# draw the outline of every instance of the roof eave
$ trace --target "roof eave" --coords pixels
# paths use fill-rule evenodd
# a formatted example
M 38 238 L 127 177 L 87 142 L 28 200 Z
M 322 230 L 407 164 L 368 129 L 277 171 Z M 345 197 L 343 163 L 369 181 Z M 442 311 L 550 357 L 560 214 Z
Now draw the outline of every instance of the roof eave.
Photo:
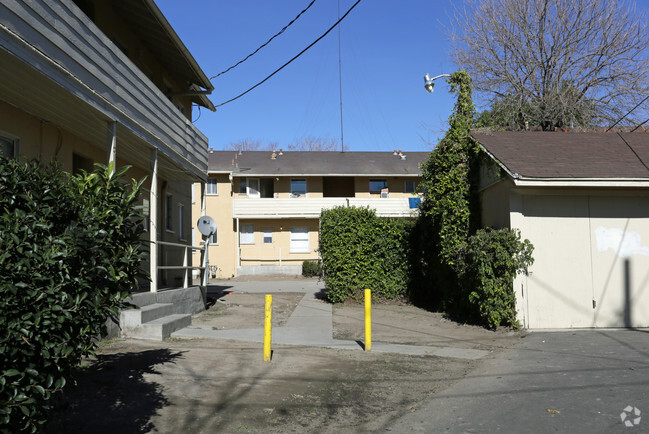
M 516 187 L 616 187 L 649 188 L 649 178 L 536 178 L 519 176 L 512 179 Z
M 172 40 L 176 47 L 187 60 L 193 71 L 196 76 L 197 82 L 196 84 L 202 87 L 206 90 L 211 91 L 215 90 L 213 86 L 206 75 L 200 67 L 195 59 L 191 54 L 180 38 L 160 10 L 153 0 L 143 0 L 165 31 Z M 214 106 L 209 101 L 209 105 Z M 206 105 L 206 107 L 212 109 Z M 208 99 L 203 96 L 203 98 Z

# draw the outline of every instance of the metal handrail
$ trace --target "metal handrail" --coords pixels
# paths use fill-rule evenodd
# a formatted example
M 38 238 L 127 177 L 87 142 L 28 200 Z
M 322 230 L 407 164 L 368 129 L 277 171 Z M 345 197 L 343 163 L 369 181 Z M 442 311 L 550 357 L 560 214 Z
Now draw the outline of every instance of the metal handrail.
M 162 266 L 158 265 L 156 270 L 184 270 L 184 277 L 183 288 L 188 288 L 190 279 L 189 278 L 190 270 L 198 269 L 205 273 L 205 266 L 189 266 L 189 259 L 188 250 L 203 251 L 205 250 L 205 247 L 195 246 L 185 244 L 162 241 L 157 241 L 157 243 L 155 244 L 173 247 L 184 248 L 183 261 L 183 265 L 179 266 L 168 265 Z

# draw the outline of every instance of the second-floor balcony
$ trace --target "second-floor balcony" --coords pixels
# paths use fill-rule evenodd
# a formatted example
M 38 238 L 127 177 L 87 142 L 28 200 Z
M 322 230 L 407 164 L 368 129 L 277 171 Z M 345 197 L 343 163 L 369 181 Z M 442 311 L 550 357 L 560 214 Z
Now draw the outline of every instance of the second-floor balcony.
M 415 217 L 418 213 L 418 198 L 414 196 L 410 198 L 357 198 L 353 197 L 347 198 L 342 197 L 320 198 L 257 198 L 253 199 L 243 198 L 233 200 L 233 218 L 249 219 L 302 218 L 319 218 L 322 210 L 342 206 L 368 207 L 375 210 L 379 217 Z
M 107 141 L 107 123 L 116 122 L 118 156 L 130 164 L 137 161 L 148 163 L 151 149 L 159 151 L 161 162 L 160 172 L 167 170 L 170 178 L 184 172 L 191 179 L 205 179 L 207 169 L 207 139 L 174 105 L 165 95 L 71 0 L 0 1 L 0 99 L 50 124 L 64 129 L 94 144 L 104 146 Z

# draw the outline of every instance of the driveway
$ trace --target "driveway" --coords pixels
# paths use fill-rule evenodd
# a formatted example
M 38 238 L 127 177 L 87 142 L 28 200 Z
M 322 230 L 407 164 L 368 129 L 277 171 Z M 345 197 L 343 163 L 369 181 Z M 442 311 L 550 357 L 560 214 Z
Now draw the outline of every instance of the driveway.
M 494 358 L 487 361 L 466 377 L 441 393 L 432 396 L 417 411 L 394 421 L 386 430 L 397 432 L 594 432 L 649 432 L 649 330 L 603 330 L 599 331 L 554 332 L 534 332 L 522 339 L 519 344 L 500 353 Z

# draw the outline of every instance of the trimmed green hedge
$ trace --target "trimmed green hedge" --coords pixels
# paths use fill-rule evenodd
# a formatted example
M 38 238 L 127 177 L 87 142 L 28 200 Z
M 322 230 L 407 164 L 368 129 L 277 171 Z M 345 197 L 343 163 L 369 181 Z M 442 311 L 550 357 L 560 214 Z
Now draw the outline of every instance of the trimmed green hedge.
M 377 217 L 374 209 L 353 207 L 338 207 L 322 212 L 320 220 L 320 252 L 322 259 L 328 301 L 342 302 L 356 294 L 359 290 L 370 289 L 377 298 L 392 299 L 406 295 L 409 281 L 409 239 L 412 223 L 403 219 L 390 219 Z
M 109 167 L 91 173 L 73 176 L 54 166 L 43 166 L 37 162 L 21 163 L 13 159 L 0 158 L 0 323 L 2 327 L 0 338 L 0 425 L 7 431 L 37 431 L 46 420 L 51 396 L 61 391 L 70 380 L 71 373 L 84 356 L 92 354 L 95 347 L 95 337 L 106 332 L 105 322 L 109 317 L 117 320 L 118 310 L 126 305 L 125 299 L 136 285 L 144 255 L 140 250 L 141 216 L 135 209 L 141 182 L 123 183 L 119 181 L 126 168 L 112 175 Z

